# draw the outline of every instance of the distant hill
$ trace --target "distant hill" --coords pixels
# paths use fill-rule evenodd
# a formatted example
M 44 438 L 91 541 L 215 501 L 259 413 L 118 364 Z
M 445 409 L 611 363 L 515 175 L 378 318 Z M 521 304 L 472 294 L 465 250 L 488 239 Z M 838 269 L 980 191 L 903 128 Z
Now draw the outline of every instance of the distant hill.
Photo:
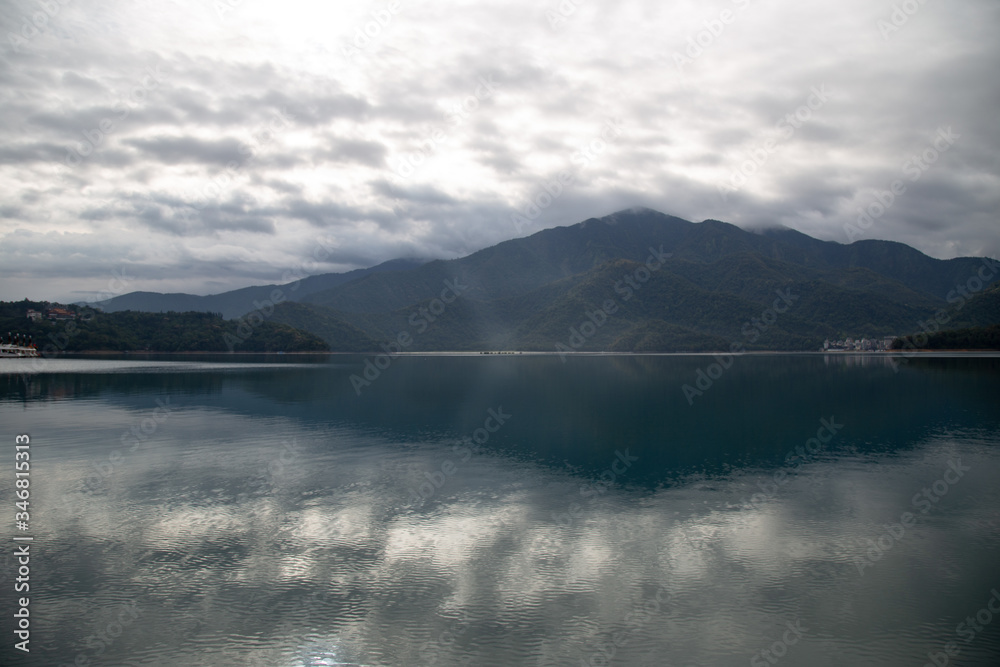
M 893 342 L 894 349 L 973 350 L 1000 350 L 1000 282 L 976 292 L 971 292 L 966 280 L 965 292 L 955 289 L 949 295 L 948 299 L 950 308 L 944 312 L 947 318 L 942 323 L 927 317 L 918 330 Z M 977 286 L 974 280 L 972 286 Z
M 280 289 L 285 300 L 298 301 L 304 297 L 378 272 L 406 271 L 420 266 L 423 261 L 411 259 L 396 259 L 368 268 L 342 273 L 332 273 L 306 277 L 298 281 L 281 285 L 266 285 L 249 287 L 213 295 L 202 296 L 180 293 L 133 292 L 89 305 L 99 308 L 105 312 L 128 310 L 147 312 L 179 312 L 192 311 L 221 313 L 225 319 L 236 318 L 254 309 L 254 301 L 262 303 L 270 299 L 274 289 Z
M 386 264 L 356 272 L 303 280 L 295 297 L 275 308 L 271 319 L 305 329 L 324 339 L 336 351 L 365 351 L 404 334 L 412 339 L 407 351 L 454 350 L 709 351 L 739 349 L 817 350 L 825 339 L 898 336 L 918 331 L 927 318 L 946 311 L 954 326 L 985 326 L 1000 322 L 1000 266 L 986 282 L 992 286 L 960 300 L 954 295 L 990 263 L 980 258 L 933 259 L 901 243 L 863 239 L 849 245 L 820 240 L 786 228 L 752 232 L 715 219 L 696 223 L 640 207 L 507 241 L 456 260 Z M 247 313 L 273 286 L 215 295 L 226 298 L 228 311 L 202 297 L 201 305 L 233 317 Z M 151 296 L 136 297 L 148 305 L 156 300 Z M 119 305 L 129 303 L 124 296 L 111 301 Z
M 1000 350 L 1000 323 L 986 327 L 975 327 L 960 329 L 951 329 L 929 334 L 926 338 L 916 335 L 899 338 L 893 342 L 894 349 L 901 350 L 927 349 L 932 350 Z
M 106 351 L 199 352 L 321 352 L 330 350 L 328 344 L 315 335 L 277 322 L 267 321 L 250 324 L 232 320 L 227 321 L 216 314 L 195 312 L 141 313 L 130 311 L 105 313 L 74 305 L 64 306 L 76 315 L 76 319 L 52 322 L 47 320 L 33 321 L 26 317 L 28 308 L 43 311 L 58 304 L 23 301 L 19 302 L 0 302 L 0 328 L 5 336 L 8 331 L 32 337 L 37 348 L 47 357 L 63 352 Z
M 618 309 L 588 336 L 574 338 L 581 350 L 692 351 L 728 349 L 734 343 L 749 349 L 818 349 L 826 338 L 893 336 L 917 330 L 919 322 L 941 309 L 954 308 L 947 300 L 957 285 L 965 284 L 983 264 L 981 258 L 934 259 L 900 243 L 866 240 L 847 245 L 817 240 L 793 230 L 778 229 L 755 233 L 716 220 L 694 223 L 646 209 L 633 209 L 566 227 L 544 230 L 529 237 L 508 241 L 456 260 L 431 262 L 406 272 L 374 274 L 305 296 L 303 303 L 327 309 L 328 316 L 353 325 L 375 339 L 390 340 L 403 331 L 415 334 L 411 350 L 556 349 L 557 342 L 565 345 L 595 309 L 610 298 Z M 755 329 L 753 322 L 771 307 L 781 290 L 795 299 L 775 321 Z M 431 320 L 425 315 L 448 284 L 462 286 L 461 296 Z M 641 287 L 627 287 L 626 276 Z M 655 271 L 642 268 L 648 260 Z
M 727 287 L 713 284 L 720 277 L 716 272 L 698 275 L 700 268 L 742 256 L 766 261 L 773 260 L 827 281 L 848 280 L 847 272 L 852 269 L 870 274 L 880 282 L 876 289 L 904 289 L 940 301 L 960 281 L 964 281 L 979 264 L 975 257 L 939 261 L 901 243 L 866 240 L 847 245 L 817 240 L 792 230 L 772 230 L 762 233 L 749 232 L 730 224 L 712 220 L 694 223 L 647 209 L 630 209 L 599 219 L 592 219 L 570 226 L 543 230 L 531 236 L 507 241 L 456 260 L 430 262 L 403 275 L 376 274 L 309 295 L 302 300 L 347 312 L 384 312 L 434 298 L 444 279 L 458 279 L 471 286 L 466 298 L 489 301 L 527 293 L 555 280 L 584 273 L 614 259 L 646 260 L 651 246 L 672 254 L 670 264 L 685 262 L 693 272 L 688 278 L 709 290 Z M 756 274 L 736 278 L 756 280 Z
M 982 327 L 1000 323 L 1000 283 L 994 283 L 993 285 L 973 294 L 968 299 L 959 293 L 951 295 L 951 307 L 954 312 L 954 319 L 947 323 L 950 327 L 960 326 L 971 327 Z
M 276 307 L 270 321 L 284 324 L 300 330 L 309 331 L 325 341 L 331 349 L 341 352 L 365 352 L 377 349 L 378 343 L 362 331 L 338 318 L 331 310 L 309 304 L 290 302 L 283 302 Z

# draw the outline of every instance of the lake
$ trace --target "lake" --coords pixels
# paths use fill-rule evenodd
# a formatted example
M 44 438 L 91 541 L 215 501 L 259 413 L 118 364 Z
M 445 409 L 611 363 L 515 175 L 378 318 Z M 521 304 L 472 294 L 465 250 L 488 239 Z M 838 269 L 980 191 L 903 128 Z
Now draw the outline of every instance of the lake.
M 15 576 L 13 515 L 2 522 L 6 545 L 0 558 L 4 627 L 0 664 L 140 666 L 499 665 L 998 665 L 1000 652 L 1000 356 L 942 355 L 890 361 L 888 356 L 813 355 L 671 356 L 428 355 L 369 358 L 358 356 L 126 356 L 0 361 L 0 434 L 4 440 L 0 497 L 14 499 L 15 435 L 30 434 L 30 595 L 30 636 L 30 654 L 14 650 Z

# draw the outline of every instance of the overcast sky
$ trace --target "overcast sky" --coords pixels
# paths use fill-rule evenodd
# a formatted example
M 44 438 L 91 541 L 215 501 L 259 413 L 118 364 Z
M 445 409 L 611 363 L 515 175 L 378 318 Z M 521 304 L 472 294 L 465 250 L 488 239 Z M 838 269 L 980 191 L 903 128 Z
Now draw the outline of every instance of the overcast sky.
M 646 206 L 694 221 L 715 218 L 749 228 L 780 224 L 826 240 L 889 239 L 907 243 L 934 257 L 1000 254 L 1000 5 L 994 0 L 845 0 L 818 4 L 777 0 L 626 2 L 620 0 L 336 2 L 325 5 L 304 0 L 8 1 L 0 2 L 0 110 L 0 299 L 89 300 L 101 293 L 141 290 L 205 294 L 282 280 L 282 275 L 350 270 L 400 256 L 456 258 L 497 242 L 634 206 Z M 859 208 L 874 214 L 858 226 Z

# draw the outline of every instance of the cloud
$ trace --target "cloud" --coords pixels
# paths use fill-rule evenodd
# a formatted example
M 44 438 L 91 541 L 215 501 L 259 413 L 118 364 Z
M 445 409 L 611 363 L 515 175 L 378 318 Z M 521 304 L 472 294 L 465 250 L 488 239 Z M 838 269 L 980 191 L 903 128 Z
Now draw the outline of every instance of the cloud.
M 188 162 L 221 165 L 241 159 L 240 151 L 241 143 L 235 139 L 203 140 L 190 137 L 157 137 L 150 139 L 127 139 L 124 143 L 139 150 L 146 157 L 163 164 L 176 164 Z
M 371 184 L 372 191 L 385 197 L 424 204 L 452 204 L 456 203 L 455 199 L 431 186 L 422 186 L 408 187 L 404 185 L 398 185 L 386 180 L 378 180 Z
M 325 162 L 334 162 L 357 163 L 373 167 L 381 167 L 384 163 L 388 152 L 386 146 L 380 143 L 371 141 L 340 139 L 331 139 L 327 148 L 315 151 L 312 155 L 313 160 Z
M 34 162 L 54 162 L 62 159 L 65 152 L 64 147 L 49 143 L 22 143 L 0 147 L 0 164 L 18 165 Z
M 81 1 L 65 5 L 24 45 L 2 45 L 0 99 L 6 119 L 0 137 L 0 298 L 23 298 L 13 267 L 24 260 L 34 266 L 33 296 L 64 299 L 67 293 L 48 279 L 48 264 L 75 235 L 98 238 L 113 228 L 117 246 L 138 249 L 160 243 L 145 273 L 197 293 L 267 281 L 294 260 L 289 254 L 317 231 L 336 231 L 343 256 L 374 264 L 397 256 L 455 256 L 548 226 L 570 224 L 639 204 L 693 220 L 715 218 L 750 227 L 778 223 L 827 240 L 848 241 L 844 229 L 875 194 L 900 176 L 905 160 L 925 150 L 941 126 L 961 135 L 865 236 L 899 240 L 937 257 L 997 253 L 1000 134 L 993 111 L 1000 102 L 1000 84 L 991 69 L 999 56 L 1000 7 L 985 0 L 971 1 L 956 9 L 925 3 L 896 30 L 884 30 L 893 4 L 852 1 L 832 7 L 773 0 L 765 2 L 581 3 L 555 27 L 547 14 L 559 5 L 439 3 L 429 7 L 405 4 L 378 30 L 368 26 L 377 5 L 319 7 L 297 0 L 275 5 L 244 3 L 225 12 L 182 2 L 161 6 Z M 523 233 L 510 224 L 510 214 L 524 208 L 545 181 L 573 169 L 574 183 Z M 47 235 L 48 251 L 14 258 L 11 242 L 22 229 Z M 4 32 L 18 32 L 36 4 L 18 1 L 0 19 Z M 253 268 L 219 255 L 206 259 L 205 246 L 244 244 Z M 602 126 L 619 121 L 622 132 L 599 151 Z M 741 186 L 722 198 L 719 188 L 736 176 Z M 820 105 L 808 103 L 817 88 L 829 91 Z M 714 23 L 725 10 L 734 17 L 721 29 Z
M 998 438 L 958 431 L 888 421 L 902 435 L 881 439 L 879 452 L 851 452 L 838 440 L 818 456 L 776 470 L 768 465 L 710 477 L 695 471 L 657 486 L 656 442 L 639 442 L 626 452 L 639 466 L 621 469 L 612 448 L 569 453 L 576 472 L 501 452 L 457 457 L 449 434 L 485 412 L 476 391 L 456 394 L 441 441 L 401 448 L 415 421 L 429 423 L 424 395 L 402 394 L 389 415 L 348 412 L 339 398 L 348 376 L 335 367 L 297 387 L 299 414 L 289 419 L 287 387 L 261 372 L 232 374 L 225 385 L 184 397 L 184 411 L 169 412 L 151 451 L 133 453 L 117 444 L 123 430 L 163 411 L 128 375 L 106 373 L 45 389 L 67 406 L 66 396 L 85 396 L 88 409 L 71 413 L 78 432 L 72 443 L 54 442 L 48 482 L 37 489 L 40 503 L 58 509 L 47 516 L 56 564 L 75 567 L 82 582 L 118 569 L 144 613 L 170 629 L 156 649 L 162 655 L 192 651 L 193 615 L 207 614 L 214 634 L 256 638 L 226 646 L 239 664 L 253 664 L 271 644 L 287 647 L 288 625 L 274 623 L 271 609 L 318 628 L 297 646 L 305 663 L 325 663 L 335 649 L 341 662 L 421 665 L 452 662 L 473 654 L 473 664 L 525 664 L 529 649 L 552 656 L 551 664 L 574 664 L 613 652 L 619 664 L 690 664 L 744 664 L 802 611 L 815 639 L 795 646 L 786 664 L 829 664 L 830 641 L 839 641 L 837 661 L 862 665 L 871 654 L 921 656 L 938 644 L 916 633 L 886 645 L 886 620 L 905 628 L 923 627 L 956 598 L 954 568 L 980 563 L 995 542 L 997 459 L 988 451 Z M 874 564 L 864 554 L 910 505 L 911 495 L 958 458 L 975 470 L 930 515 L 918 515 L 916 532 L 893 533 L 890 557 Z M 560 393 L 529 388 L 554 423 L 532 422 L 532 430 L 577 443 L 610 427 L 559 407 Z M 94 622 L 71 605 L 56 605 L 49 613 L 63 631 L 50 638 L 56 655 L 77 655 Z M 801 443 L 793 427 L 777 423 L 774 450 L 747 453 L 752 463 Z M 107 588 L 88 593 L 99 608 L 113 608 L 122 592 Z M 424 485 L 446 460 L 455 468 L 439 490 Z M 315 427 L 320 419 L 335 420 L 337 441 L 351 444 L 331 452 L 329 431 Z M 922 573 L 924 586 L 893 572 L 898 561 Z M 183 483 L 163 484 L 163 460 L 171 460 Z M 399 633 L 401 608 L 425 610 L 408 617 L 407 633 Z M 604 461 L 614 462 L 615 484 L 602 483 Z M 120 530 L 120 507 L 130 506 L 128 533 Z M 501 446 L 518 439 L 502 430 L 496 437 Z M 254 610 L 232 603 L 254 595 Z M 983 565 L 983 594 L 994 582 Z M 487 603 L 497 619 L 480 623 Z M 484 386 L 484 376 L 472 376 L 465 386 Z M 192 457 L 192 442 L 212 442 Z M 147 502 L 152 487 L 165 502 Z M 107 549 L 109 534 L 120 538 L 115 549 Z M 955 626 L 938 620 L 943 634 Z

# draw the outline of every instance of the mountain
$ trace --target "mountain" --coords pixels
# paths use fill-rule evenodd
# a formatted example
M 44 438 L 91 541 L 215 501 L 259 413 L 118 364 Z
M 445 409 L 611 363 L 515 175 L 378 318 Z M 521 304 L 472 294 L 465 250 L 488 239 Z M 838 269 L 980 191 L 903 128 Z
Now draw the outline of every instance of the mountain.
M 919 330 L 918 323 L 942 309 L 955 309 L 954 291 L 984 266 L 982 258 L 933 259 L 902 243 L 864 239 L 848 245 L 818 240 L 793 230 L 775 229 L 756 233 L 716 220 L 694 223 L 647 209 L 633 209 L 501 243 L 456 260 L 431 262 L 406 272 L 374 274 L 305 296 L 302 304 L 324 309 L 329 317 L 349 323 L 376 339 L 392 340 L 402 331 L 414 336 L 409 350 L 484 350 L 504 348 L 555 350 L 557 345 L 583 350 L 697 351 L 727 349 L 734 344 L 750 349 L 817 349 L 825 338 L 893 336 Z M 752 323 L 772 307 L 780 292 L 789 296 L 786 312 L 759 326 Z M 445 304 L 441 295 L 450 297 L 449 284 L 462 290 L 455 303 Z M 615 312 L 601 314 L 594 310 L 609 300 Z
M 77 304 L 95 306 L 106 312 L 129 310 L 145 312 L 179 312 L 192 311 L 221 313 L 227 319 L 238 317 L 254 309 L 254 302 L 262 303 L 268 301 L 274 289 L 280 289 L 287 300 L 298 301 L 311 294 L 329 289 L 374 273 L 412 270 L 421 265 L 423 261 L 412 259 L 394 259 L 373 267 L 342 273 L 332 273 L 306 277 L 300 280 L 282 285 L 253 286 L 214 295 L 202 296 L 180 293 L 133 292 L 93 304 Z
M 339 319 L 331 310 L 313 305 L 286 301 L 277 306 L 269 321 L 286 325 L 298 330 L 309 332 L 324 340 L 332 350 L 340 352 L 365 352 L 377 349 L 378 343 L 358 328 Z
M 924 321 L 943 312 L 962 325 L 986 326 L 1000 322 L 1000 266 L 980 258 L 933 259 L 904 244 L 866 239 L 847 245 L 813 238 L 791 229 L 775 229 L 753 232 L 714 219 L 696 223 L 641 207 L 507 241 L 454 260 L 385 265 L 302 284 L 296 296 L 264 313 L 268 318 L 315 333 L 338 351 L 374 350 L 388 341 L 406 341 L 403 350 L 500 350 L 710 351 L 736 349 L 816 350 L 827 339 L 895 336 L 919 331 Z M 269 286 L 227 293 L 230 317 L 253 309 L 247 290 L 269 291 Z
M 930 319 L 920 323 L 920 330 L 910 335 L 899 338 L 892 344 L 895 349 L 910 350 L 914 349 L 959 350 L 1000 350 L 1000 282 L 979 291 L 971 291 L 983 282 L 972 279 L 961 286 L 966 290 L 956 289 L 949 293 L 948 301 L 952 308 L 944 313 L 945 317 Z
M 687 262 L 691 271 L 741 257 L 782 263 L 785 268 L 794 267 L 801 276 L 808 275 L 848 286 L 850 281 L 865 275 L 872 284 L 867 290 L 902 291 L 909 295 L 941 300 L 960 280 L 964 280 L 979 260 L 971 258 L 937 261 L 904 244 L 872 240 L 858 241 L 850 245 L 821 241 L 792 230 L 772 230 L 758 234 L 715 220 L 694 223 L 647 209 L 630 209 L 599 219 L 589 219 L 576 225 L 544 230 L 526 238 L 510 240 L 457 260 L 430 262 L 408 273 L 404 281 L 399 276 L 373 275 L 306 296 L 303 300 L 343 311 L 374 312 L 406 307 L 421 300 L 433 298 L 445 278 L 456 278 L 471 285 L 467 298 L 489 301 L 523 294 L 555 280 L 587 272 L 609 261 L 621 258 L 644 261 L 651 246 L 672 254 L 670 263 Z M 695 279 L 709 289 L 718 276 L 714 273 Z
M 952 321 L 947 322 L 949 327 L 984 327 L 1000 323 L 1000 283 L 995 283 L 967 297 L 958 292 L 950 295 L 949 303 L 955 315 Z M 967 293 L 969 287 L 967 282 L 964 286 Z M 975 283 L 971 286 L 975 288 Z
M 905 351 L 917 349 L 938 350 L 1000 350 L 1000 325 L 995 324 L 987 327 L 975 327 L 940 331 L 932 333 L 925 338 L 918 335 L 908 336 L 897 339 L 893 344 L 894 349 Z

